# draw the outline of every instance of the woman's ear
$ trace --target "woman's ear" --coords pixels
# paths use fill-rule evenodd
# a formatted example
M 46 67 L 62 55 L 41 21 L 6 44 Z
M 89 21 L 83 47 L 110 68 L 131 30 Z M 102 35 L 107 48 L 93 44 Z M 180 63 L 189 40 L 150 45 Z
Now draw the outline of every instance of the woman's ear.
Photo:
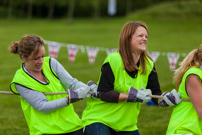
M 26 58 L 25 59 L 24 55 L 21 54 L 20 56 L 23 61 L 25 62 Z

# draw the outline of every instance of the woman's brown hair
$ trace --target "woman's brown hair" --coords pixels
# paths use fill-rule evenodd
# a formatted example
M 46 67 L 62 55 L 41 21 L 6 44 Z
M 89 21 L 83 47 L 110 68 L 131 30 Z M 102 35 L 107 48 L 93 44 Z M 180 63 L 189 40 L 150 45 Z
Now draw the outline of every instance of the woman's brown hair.
M 124 66 L 125 69 L 130 72 L 137 70 L 139 70 L 139 69 L 136 64 L 135 62 L 134 64 L 134 59 L 132 55 L 131 42 L 131 38 L 134 33 L 135 33 L 136 29 L 140 26 L 144 27 L 147 31 L 148 32 L 147 26 L 143 23 L 139 22 L 127 22 L 123 27 L 120 34 L 119 43 L 119 52 L 122 58 Z M 140 63 L 142 67 L 142 73 L 146 73 L 145 58 L 147 56 L 151 59 L 147 52 L 143 52 L 140 56 L 140 57 L 141 62 Z
M 28 58 L 29 54 L 30 56 L 33 51 L 34 51 L 34 57 L 39 51 L 40 47 L 45 45 L 45 44 L 44 40 L 40 37 L 35 35 L 27 35 L 23 36 L 19 42 L 17 41 L 13 41 L 9 46 L 9 52 L 12 54 L 19 54 L 19 56 L 24 55 L 25 58 Z

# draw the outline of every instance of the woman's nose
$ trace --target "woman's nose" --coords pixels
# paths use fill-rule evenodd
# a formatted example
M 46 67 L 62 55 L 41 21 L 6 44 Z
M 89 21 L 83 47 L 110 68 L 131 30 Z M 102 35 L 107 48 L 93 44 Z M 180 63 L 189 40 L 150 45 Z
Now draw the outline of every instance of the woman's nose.
M 39 63 L 43 63 L 44 59 L 42 56 L 39 60 Z
M 145 36 L 143 36 L 143 40 L 146 40 L 147 42 L 147 37 Z

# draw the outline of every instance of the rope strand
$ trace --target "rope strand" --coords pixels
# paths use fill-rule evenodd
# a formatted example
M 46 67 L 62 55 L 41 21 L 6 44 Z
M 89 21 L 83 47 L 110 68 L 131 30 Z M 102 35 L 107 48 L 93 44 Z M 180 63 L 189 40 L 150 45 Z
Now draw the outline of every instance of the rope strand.
M 47 95 L 56 95 L 63 94 L 67 94 L 67 92 L 47 92 L 42 94 Z M 0 94 L 15 95 L 18 95 L 12 92 L 4 91 L 0 91 Z M 154 95 L 149 95 L 149 97 L 154 98 L 158 98 L 162 99 L 163 97 L 164 96 Z M 184 98 L 180 99 L 183 101 L 187 101 L 190 102 L 190 99 L 182 99 Z M 89 92 L 89 94 L 93 94 L 93 92 Z

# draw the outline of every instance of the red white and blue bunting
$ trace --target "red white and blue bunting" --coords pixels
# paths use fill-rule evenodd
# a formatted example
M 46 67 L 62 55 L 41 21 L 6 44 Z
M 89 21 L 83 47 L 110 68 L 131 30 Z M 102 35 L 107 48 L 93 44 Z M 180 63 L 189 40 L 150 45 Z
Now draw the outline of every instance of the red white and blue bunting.
M 57 56 L 61 46 L 60 47 L 60 43 L 54 42 L 48 42 L 48 46 L 49 56 L 55 58 L 57 58 Z
M 87 52 L 89 62 L 91 65 L 94 64 L 96 57 L 99 51 L 106 51 L 107 56 L 112 53 L 119 50 L 116 48 L 108 48 L 98 47 L 94 47 L 79 45 L 63 43 L 59 43 L 54 41 L 47 41 L 46 39 L 45 43 L 48 45 L 49 55 L 50 57 L 57 58 L 58 54 L 59 51 L 61 47 L 67 47 L 69 62 L 72 63 L 74 62 L 78 51 L 81 50 L 82 53 L 85 53 L 85 49 Z M 158 52 L 156 51 L 152 52 L 148 52 L 148 53 L 151 58 L 155 63 L 160 55 L 165 56 L 167 56 L 171 72 L 173 72 L 175 69 L 177 63 L 180 56 L 184 57 L 188 54 L 184 53 L 180 54 L 179 53 L 165 52 Z
M 91 47 L 87 46 L 86 48 L 87 50 L 89 62 L 91 65 L 94 63 L 96 57 L 99 50 L 99 48 L 97 47 Z
M 75 59 L 77 53 L 79 49 L 80 48 L 76 45 L 70 44 L 69 43 L 67 47 L 69 62 L 72 63 L 73 63 Z
M 148 52 L 148 54 L 152 59 L 154 62 L 155 63 L 160 54 L 160 52 Z
M 117 51 L 119 50 L 115 48 L 113 49 L 109 49 L 108 47 L 106 51 L 107 55 L 107 56 L 112 53 Z
M 175 69 L 177 62 L 179 58 L 180 54 L 176 53 L 167 53 L 167 55 L 168 59 L 171 72 L 173 72 Z

